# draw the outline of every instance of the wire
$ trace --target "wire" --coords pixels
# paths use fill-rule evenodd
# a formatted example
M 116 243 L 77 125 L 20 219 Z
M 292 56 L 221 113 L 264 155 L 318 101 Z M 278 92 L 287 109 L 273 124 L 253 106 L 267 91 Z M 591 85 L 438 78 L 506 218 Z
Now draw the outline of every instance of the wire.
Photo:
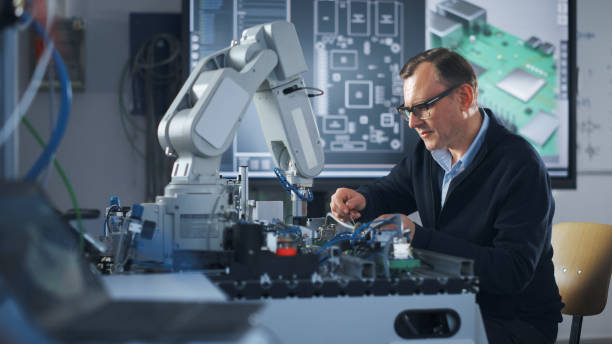
M 307 93 L 307 95 L 309 98 L 316 97 L 324 95 L 324 91 L 320 89 L 313 87 L 301 87 L 297 89 L 300 90 L 314 90 L 319 92 L 317 93 Z
M 328 216 L 335 220 L 337 223 L 344 227 L 348 228 L 352 230 L 354 229 L 354 226 L 350 224 L 344 222 L 340 220 L 336 217 L 330 212 L 328 212 L 327 215 Z
M 304 201 L 309 202 L 313 200 L 313 195 L 310 188 L 307 188 L 307 195 L 302 194 L 297 188 L 288 181 L 279 168 L 274 168 L 273 170 L 277 178 L 284 190 L 290 193 L 293 191 L 297 197 Z
M 376 220 L 363 224 L 356 229 L 352 232 L 347 231 L 339 233 L 332 239 L 319 248 L 314 254 L 319 254 L 329 247 L 337 243 L 345 241 L 350 240 L 351 245 L 354 245 L 355 241 L 359 240 L 363 240 L 367 239 L 366 235 L 360 236 L 359 234 L 366 229 L 370 229 L 372 233 L 369 243 L 373 243 L 375 238 L 375 229 L 380 226 L 384 224 L 390 223 L 394 223 L 398 218 L 401 220 L 401 216 L 398 214 L 386 219 Z M 399 229 L 400 235 L 401 233 L 401 229 Z
M 47 70 L 47 77 L 49 100 L 50 128 L 54 128 L 56 124 L 55 113 L 55 86 L 54 82 L 55 78 L 53 66 L 51 61 L 49 67 Z M 53 17 L 55 12 L 56 4 L 56 0 L 46 0 L 46 23 L 45 28 L 47 32 L 51 32 L 51 28 L 53 21 Z M 41 180 L 41 186 L 46 189 L 48 185 L 49 178 L 51 174 L 52 170 L 51 164 L 55 157 L 55 155 L 53 155 L 49 162 L 49 164 L 45 166 L 44 171 Z
M 50 65 L 47 71 L 47 78 L 49 98 L 49 107 L 50 121 L 49 127 L 54 128 L 56 124 L 55 111 L 55 100 L 54 79 L 55 79 L 52 66 L 53 62 L 50 62 Z M 49 165 L 45 166 L 44 172 L 41 178 L 41 183 L 40 183 L 43 188 L 47 188 L 48 183 L 52 170 L 51 165 L 52 160 L 56 157 L 54 154 L 51 160 L 50 159 Z M 46 25 L 49 26 L 49 21 Z M 50 133 L 52 135 L 52 129 Z
M 300 87 L 296 86 L 298 85 L 294 85 L 292 86 L 287 88 L 283 90 L 283 94 L 287 95 L 288 94 L 301 90 L 314 90 L 318 92 L 319 93 L 307 93 L 307 97 L 311 98 L 313 97 L 322 96 L 324 93 L 324 91 L 318 88 L 312 87 L 305 87 L 307 86 Z
M 124 96 L 124 85 L 127 78 L 127 73 L 129 69 L 130 61 L 128 61 L 124 65 L 119 83 L 118 100 L 119 101 L 120 117 L 121 122 L 123 131 L 130 145 L 134 151 L 141 159 L 145 159 L 145 154 L 136 146 L 135 141 L 134 143 L 136 134 L 128 132 L 128 128 L 126 124 L 126 119 L 131 125 L 135 131 L 142 132 L 146 130 L 136 125 L 135 121 L 129 113 L 125 105 Z
M 137 69 L 152 69 L 169 64 L 179 57 L 181 52 L 177 39 L 169 34 L 163 33 L 154 36 L 146 42 L 141 45 L 135 55 L 134 62 L 134 67 Z M 144 57 L 145 50 L 149 54 L 151 52 L 146 50 L 153 48 L 154 45 L 158 43 L 159 40 L 164 40 L 169 44 L 170 48 L 169 48 L 172 53 L 169 57 L 161 61 L 148 63 L 146 62 L 141 62 Z M 171 72 L 166 76 L 162 77 L 170 77 Z
M 13 111 L 10 117 L 6 120 L 5 124 L 0 131 L 0 146 L 2 146 L 5 142 L 14 132 L 20 120 L 25 114 L 29 108 L 37 92 L 43 78 L 51 57 L 54 50 L 54 44 L 51 42 L 46 48 L 41 56 L 38 63 L 35 68 L 33 75 L 20 101 Z M 27 20 L 29 19 L 25 18 L 23 19 Z
M 58 118 L 57 125 L 45 149 L 38 159 L 26 175 L 26 180 L 35 180 L 43 169 L 49 162 L 59 146 L 65 132 L 69 118 L 70 112 L 72 93 L 71 86 L 66 67 L 58 51 L 54 47 L 53 52 L 53 56 L 60 81 L 62 92 L 60 112 Z M 32 20 L 32 24 L 34 28 L 44 39 L 47 45 L 52 42 L 42 26 L 36 20 Z M 30 14 L 24 13 L 23 17 L 27 20 Z
M 131 63 L 131 58 L 124 65 L 122 71 L 118 89 L 119 91 L 119 104 L 121 112 L 126 118 L 133 127 L 140 132 L 144 132 L 145 129 L 137 125 L 136 122 L 130 114 L 125 104 L 124 93 L 124 88 L 127 77 Z
M 329 261 L 329 256 L 325 256 L 319 260 L 319 265 L 325 264 L 325 263 Z
M 79 244 L 82 252 L 84 248 L 82 216 L 79 204 L 71 184 L 64 170 L 58 161 L 54 157 L 53 162 L 55 167 L 67 190 L 73 205 L 74 210 L 76 215 L 77 223 L 79 231 Z M 22 118 L 22 122 L 34 137 L 41 147 L 46 147 L 46 144 L 42 138 L 27 119 L 26 117 Z
M 177 93 L 180 87 L 182 73 L 181 56 L 181 44 L 174 36 L 167 34 L 160 34 L 154 36 L 142 44 L 128 63 L 131 67 L 132 94 L 134 113 L 145 115 L 144 139 L 145 143 L 144 149 L 145 171 L 145 199 L 150 200 L 162 191 L 167 182 L 171 178 L 170 174 L 172 161 L 165 155 L 159 147 L 156 128 L 161 117 Z M 132 119 L 126 114 L 124 100 L 120 97 L 120 107 L 123 123 L 128 119 Z M 160 48 L 167 48 L 168 56 L 159 61 Z M 128 74 L 123 74 L 121 88 Z

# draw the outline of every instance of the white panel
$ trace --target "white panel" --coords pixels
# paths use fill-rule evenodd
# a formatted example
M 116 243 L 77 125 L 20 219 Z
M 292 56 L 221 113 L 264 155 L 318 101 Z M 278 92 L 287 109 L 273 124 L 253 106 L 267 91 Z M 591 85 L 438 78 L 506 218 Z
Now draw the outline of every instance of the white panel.
M 244 110 L 250 98 L 249 94 L 231 79 L 224 79 L 220 84 L 209 103 L 197 124 L 195 129 L 196 133 L 213 146 L 218 149 L 222 147 L 235 124 Z
M 283 201 L 257 201 L 256 204 L 254 218 L 259 221 L 266 221 L 270 223 L 275 219 L 284 219 L 283 212 Z
M 196 83 L 192 88 L 193 91 L 198 99 L 202 97 L 202 96 L 208 88 L 209 84 L 205 83 L 201 84 Z
M 313 147 L 314 143 L 310 141 L 309 131 L 306 123 L 302 109 L 298 107 L 292 110 L 291 113 L 295 123 L 299 140 L 303 151 L 305 156 L 308 169 L 311 169 L 317 165 L 317 160 L 315 152 Z

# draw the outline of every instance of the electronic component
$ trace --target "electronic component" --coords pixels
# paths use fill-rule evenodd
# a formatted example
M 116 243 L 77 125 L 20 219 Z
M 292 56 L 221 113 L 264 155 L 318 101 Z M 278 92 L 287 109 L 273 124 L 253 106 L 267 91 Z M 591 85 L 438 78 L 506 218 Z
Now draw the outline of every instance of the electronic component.
M 559 126 L 559 119 L 551 114 L 540 111 L 531 118 L 528 123 L 519 130 L 519 133 L 523 136 L 529 139 L 539 146 L 543 146 L 557 129 Z
M 544 43 L 543 43 L 539 46 L 539 50 L 543 53 L 547 55 L 551 55 L 554 51 L 555 48 L 554 47 L 551 43 L 546 42 Z
M 411 248 L 409 243 L 405 237 L 397 237 L 393 238 L 392 250 L 393 258 L 398 259 L 407 259 L 412 258 Z
M 372 261 L 360 258 L 353 256 L 343 255 L 339 257 L 340 263 L 340 269 L 338 273 L 347 276 L 354 278 L 361 279 L 374 279 L 376 276 L 376 264 Z
M 538 38 L 534 36 L 531 36 L 526 42 L 526 44 L 530 47 L 534 49 L 537 49 L 542 43 L 542 41 Z
M 519 68 L 516 68 L 506 76 L 506 77 L 496 84 L 496 86 L 524 102 L 528 102 L 546 83 L 546 80 L 535 76 Z
M 463 29 L 461 23 L 441 15 L 435 12 L 430 12 L 429 23 L 430 37 L 434 46 L 443 46 L 452 48 L 458 46 L 463 38 Z
M 465 34 L 477 34 L 484 30 L 486 26 L 486 10 L 469 2 L 461 0 L 447 0 L 437 5 L 437 11 L 442 15 L 458 22 L 462 23 Z

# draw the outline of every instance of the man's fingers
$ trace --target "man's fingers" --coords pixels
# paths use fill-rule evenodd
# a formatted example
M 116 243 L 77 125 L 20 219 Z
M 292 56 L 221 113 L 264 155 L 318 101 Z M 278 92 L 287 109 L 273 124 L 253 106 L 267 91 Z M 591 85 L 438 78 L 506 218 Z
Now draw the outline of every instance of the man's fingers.
M 344 188 L 340 188 L 331 196 L 330 208 L 333 215 L 342 220 L 345 221 L 353 220 L 361 216 L 359 210 L 363 209 L 365 205 L 365 200 L 362 195 L 351 189 Z
M 338 203 L 336 202 L 332 202 L 331 209 L 333 215 L 338 218 L 344 220 L 347 216 L 348 213 L 345 209 L 344 205 L 338 205 Z
M 354 199 L 347 199 L 345 202 L 345 204 L 347 208 L 347 210 L 353 209 L 356 206 L 352 203 L 354 203 Z

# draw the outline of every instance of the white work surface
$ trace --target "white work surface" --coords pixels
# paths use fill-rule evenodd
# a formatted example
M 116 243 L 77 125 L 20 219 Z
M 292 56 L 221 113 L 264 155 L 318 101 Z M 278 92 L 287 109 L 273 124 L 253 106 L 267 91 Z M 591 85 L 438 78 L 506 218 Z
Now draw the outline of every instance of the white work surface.
M 113 275 L 103 276 L 104 285 L 112 299 L 140 300 L 169 301 L 223 301 L 227 300 L 225 294 L 202 273 L 196 272 L 190 272 L 188 273 L 141 274 L 127 275 Z

